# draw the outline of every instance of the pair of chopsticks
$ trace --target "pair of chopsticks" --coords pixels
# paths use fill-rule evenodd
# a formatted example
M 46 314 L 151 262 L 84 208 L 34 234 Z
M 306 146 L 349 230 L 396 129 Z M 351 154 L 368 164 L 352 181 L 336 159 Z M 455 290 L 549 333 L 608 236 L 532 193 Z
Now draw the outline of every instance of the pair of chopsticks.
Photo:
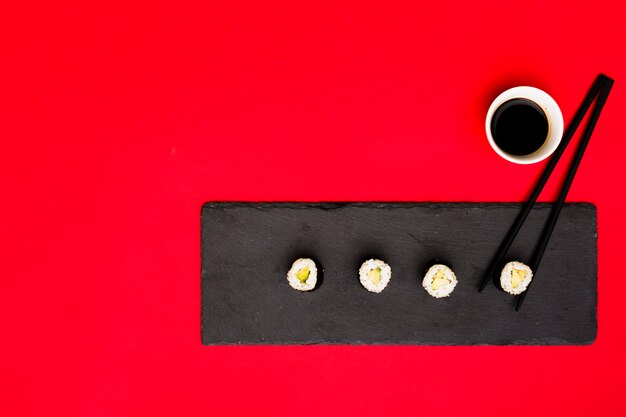
M 546 166 L 535 187 L 500 246 L 489 267 L 479 287 L 479 292 L 483 291 L 506 255 L 518 233 L 553 171 L 583 119 L 593 102 L 597 100 L 584 131 L 578 147 L 576 151 L 557 199 L 552 209 L 537 246 L 528 265 L 535 275 L 525 292 L 519 295 L 515 310 L 519 311 L 532 283 L 536 279 L 537 271 L 554 229 L 572 183 L 594 129 L 613 85 L 614 81 L 601 73 L 595 81 L 565 132 L 560 144 Z

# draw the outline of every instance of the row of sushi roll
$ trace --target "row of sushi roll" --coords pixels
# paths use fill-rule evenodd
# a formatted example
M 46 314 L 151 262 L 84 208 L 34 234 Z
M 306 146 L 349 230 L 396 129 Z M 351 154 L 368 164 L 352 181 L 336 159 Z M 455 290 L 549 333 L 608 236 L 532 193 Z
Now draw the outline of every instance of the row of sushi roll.
M 422 286 L 432 297 L 441 298 L 450 296 L 458 282 L 456 275 L 448 266 L 441 264 L 435 264 L 428 269 L 422 281 Z M 359 270 L 359 279 L 362 286 L 370 292 L 379 293 L 385 289 L 391 280 L 391 267 L 383 261 L 378 259 L 369 259 L 362 264 Z M 515 295 L 520 294 L 526 290 L 532 279 L 533 275 L 531 269 L 521 262 L 514 261 L 506 264 L 501 273 L 500 282 L 502 289 L 508 293 Z M 295 261 L 287 275 L 288 282 L 292 288 L 301 291 L 310 291 L 316 288 L 318 271 L 314 260 L 307 258 L 300 258 Z

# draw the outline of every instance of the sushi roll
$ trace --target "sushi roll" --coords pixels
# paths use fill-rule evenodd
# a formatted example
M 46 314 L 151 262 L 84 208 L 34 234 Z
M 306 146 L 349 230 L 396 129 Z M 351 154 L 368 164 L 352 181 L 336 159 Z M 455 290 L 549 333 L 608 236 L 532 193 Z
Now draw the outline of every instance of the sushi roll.
M 299 291 L 310 291 L 315 288 L 317 281 L 317 269 L 314 261 L 307 258 L 300 258 L 295 261 L 292 266 L 287 275 L 288 281 L 291 287 Z
M 362 264 L 359 270 L 359 279 L 364 288 L 371 292 L 380 293 L 389 283 L 391 276 L 391 269 L 389 265 L 382 261 L 377 259 L 369 259 Z
M 514 261 L 506 264 L 503 269 L 501 274 L 500 281 L 502 289 L 506 292 L 514 295 L 518 295 L 525 291 L 532 280 L 533 276 L 532 270 L 526 265 L 520 262 Z
M 453 291 L 458 282 L 458 281 L 453 271 L 445 265 L 441 264 L 435 264 L 429 268 L 424 277 L 422 283 L 423 288 L 433 297 L 438 298 L 448 297 Z

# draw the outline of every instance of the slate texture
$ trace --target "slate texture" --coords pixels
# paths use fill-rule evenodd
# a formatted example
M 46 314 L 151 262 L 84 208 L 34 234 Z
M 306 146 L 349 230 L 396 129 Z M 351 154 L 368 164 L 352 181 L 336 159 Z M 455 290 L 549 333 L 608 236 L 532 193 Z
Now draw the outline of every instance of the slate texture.
M 597 273 L 597 250 L 596 207 L 585 203 L 567 204 L 563 210 L 532 287 L 520 312 L 513 311 L 516 297 L 506 294 L 493 282 L 481 295 L 476 291 L 481 277 L 520 208 L 516 203 L 218 203 L 205 203 L 201 212 L 202 304 L 202 342 L 207 345 L 240 344 L 369 344 L 440 345 L 579 345 L 593 343 L 596 337 Z M 552 205 L 540 204 L 534 208 L 506 259 L 528 261 Z M 434 299 L 420 286 L 425 270 L 434 260 L 447 263 L 455 272 L 460 282 L 449 299 Z M 313 257 L 323 274 L 316 290 L 306 293 L 295 291 L 287 284 L 286 273 L 297 257 Z M 391 265 L 392 277 L 389 286 L 380 294 L 369 293 L 358 282 L 358 267 L 368 257 L 377 257 Z

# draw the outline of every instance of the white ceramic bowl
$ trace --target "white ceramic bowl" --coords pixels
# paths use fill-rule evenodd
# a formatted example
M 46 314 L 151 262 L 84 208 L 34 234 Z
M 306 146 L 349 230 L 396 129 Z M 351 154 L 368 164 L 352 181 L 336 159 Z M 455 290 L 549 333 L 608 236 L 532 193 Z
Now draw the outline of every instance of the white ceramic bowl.
M 550 156 L 557 148 L 562 138 L 564 125 L 563 118 L 560 108 L 552 97 L 543 91 L 534 87 L 524 86 L 519 86 L 507 90 L 500 94 L 492 103 L 488 111 L 486 119 L 486 133 L 491 146 L 500 156 L 509 161 L 520 164 L 530 164 L 539 162 Z M 521 156 L 508 154 L 498 147 L 492 136 L 491 127 L 492 117 L 499 106 L 507 101 L 516 98 L 524 98 L 532 101 L 542 108 L 548 119 L 549 129 L 547 139 L 541 148 L 531 154 Z

